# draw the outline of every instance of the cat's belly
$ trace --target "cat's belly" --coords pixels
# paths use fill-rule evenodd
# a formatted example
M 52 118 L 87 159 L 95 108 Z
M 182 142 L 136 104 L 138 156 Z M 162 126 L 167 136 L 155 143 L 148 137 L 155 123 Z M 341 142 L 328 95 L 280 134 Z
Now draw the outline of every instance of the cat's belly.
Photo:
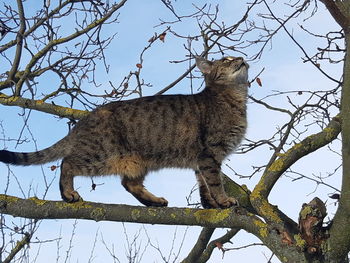
M 197 167 L 197 154 L 193 154 L 189 155 L 182 154 L 176 151 L 172 154 L 168 152 L 164 156 L 162 153 L 158 153 L 154 155 L 150 156 L 147 157 L 148 162 L 150 165 L 149 169 L 152 170 L 156 170 L 164 168 L 183 168 L 196 169 Z

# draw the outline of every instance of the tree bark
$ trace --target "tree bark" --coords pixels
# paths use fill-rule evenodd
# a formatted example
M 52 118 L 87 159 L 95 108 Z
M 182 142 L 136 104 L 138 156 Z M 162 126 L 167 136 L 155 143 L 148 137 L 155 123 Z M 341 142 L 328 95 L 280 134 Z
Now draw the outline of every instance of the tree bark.
M 18 106 L 23 108 L 32 109 L 43 112 L 59 116 L 59 117 L 63 117 L 76 120 L 80 119 L 88 114 L 88 111 L 74 109 L 53 104 L 47 103 L 41 100 L 37 100 L 24 98 L 19 96 L 9 96 L 4 94 L 0 92 L 0 104 L 8 106 Z
M 229 209 L 206 209 L 155 207 L 144 207 L 124 205 L 95 203 L 82 201 L 70 204 L 60 201 L 48 201 L 39 199 L 35 197 L 26 199 L 0 194 L 0 213 L 7 214 L 17 217 L 40 219 L 82 219 L 98 221 L 133 222 L 133 223 L 156 224 L 198 226 L 213 228 L 228 228 L 243 229 L 259 238 L 264 244 L 277 254 L 280 259 L 284 259 L 284 262 L 307 262 L 307 255 L 302 251 L 297 243 L 287 246 L 282 241 L 283 237 L 280 232 L 276 231 L 273 225 L 269 225 L 262 221 L 259 217 L 243 208 L 238 207 Z
M 347 255 L 350 250 L 350 201 L 349 203 L 350 197 L 350 32 L 346 36 L 346 54 L 344 64 L 344 69 L 341 106 L 342 128 L 342 166 L 343 170 L 341 194 L 339 202 L 339 206 L 334 218 L 332 226 L 330 230 L 329 246 L 330 262 L 347 262 Z
M 334 217 L 332 226 L 329 232 L 330 236 L 328 242 L 328 251 L 326 251 L 326 258 L 327 262 L 337 263 L 348 262 L 348 253 L 350 250 L 350 197 L 350 1 L 348 0 L 339 1 L 327 0 L 321 0 L 325 5 L 330 13 L 338 24 L 341 26 L 344 31 L 345 39 L 345 54 L 343 70 L 343 79 L 341 97 L 341 113 L 342 145 L 342 166 L 343 170 L 341 194 L 338 209 Z

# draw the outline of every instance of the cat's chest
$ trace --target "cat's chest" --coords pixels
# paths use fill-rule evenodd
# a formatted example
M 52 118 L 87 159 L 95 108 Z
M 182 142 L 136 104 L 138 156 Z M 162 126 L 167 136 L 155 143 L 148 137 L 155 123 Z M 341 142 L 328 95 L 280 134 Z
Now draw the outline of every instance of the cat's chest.
M 243 139 L 246 131 L 247 126 L 246 109 L 245 105 L 239 105 L 235 104 L 234 106 L 226 105 L 213 109 L 210 119 L 208 127 L 208 144 L 218 149 L 222 152 L 223 157 L 235 150 L 235 149 L 240 143 Z
M 244 133 L 247 125 L 246 105 L 245 101 L 231 100 L 226 101 L 214 104 L 212 108 L 212 112 L 209 114 L 210 124 L 214 130 L 222 130 L 226 131 L 228 135 L 232 134 L 239 130 Z

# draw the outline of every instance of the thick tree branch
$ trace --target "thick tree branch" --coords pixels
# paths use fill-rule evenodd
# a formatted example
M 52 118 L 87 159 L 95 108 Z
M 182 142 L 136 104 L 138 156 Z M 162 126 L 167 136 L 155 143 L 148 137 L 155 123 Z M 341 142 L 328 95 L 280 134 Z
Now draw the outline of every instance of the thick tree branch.
M 350 197 L 350 32 L 346 36 L 346 48 L 347 50 L 344 63 L 344 69 L 341 106 L 342 126 L 342 168 L 343 172 L 342 179 L 342 186 L 338 209 L 334 217 L 332 228 L 330 229 L 329 250 L 332 258 L 336 258 L 338 262 L 342 262 L 350 250 L 350 201 L 349 203 Z M 348 14 L 349 18 L 350 14 Z
M 222 172 L 223 183 L 224 183 L 225 190 L 228 195 L 233 197 L 237 199 L 239 203 L 240 206 L 243 207 L 253 214 L 258 214 L 258 213 L 252 205 L 250 201 L 250 197 L 251 193 L 247 188 L 245 185 L 240 185 L 235 182 Z M 297 223 L 295 222 L 286 215 L 276 207 L 274 207 L 274 211 L 285 225 L 285 226 L 291 233 L 295 233 L 299 231 L 298 230 Z
M 20 97 L 12 96 L 8 96 L 0 92 L 0 104 L 11 106 L 18 106 L 24 108 L 32 109 L 66 118 L 73 119 L 77 120 L 88 114 L 88 111 L 79 110 L 47 103 L 46 103 L 41 100 L 36 100 L 28 99 Z
M 92 220 L 97 221 L 105 221 L 128 222 L 151 224 L 182 225 L 194 225 L 206 227 L 220 227 L 229 228 L 234 227 L 241 228 L 260 236 L 261 227 L 267 227 L 259 218 L 243 209 L 239 208 L 225 209 L 209 209 L 154 207 L 147 207 L 112 204 L 107 204 L 88 202 L 83 201 L 71 204 L 60 201 L 51 201 L 41 200 L 37 198 L 22 199 L 17 197 L 0 194 L 0 213 L 7 214 L 18 217 L 37 219 L 71 219 L 71 218 Z
M 266 168 L 262 177 L 254 189 L 250 197 L 251 203 L 258 213 L 266 219 L 275 222 L 283 222 L 276 211 L 276 208 L 268 203 L 267 198 L 274 185 L 283 173 L 301 158 L 308 154 L 313 152 L 335 140 L 341 131 L 341 125 L 340 116 L 339 114 L 330 121 L 327 127 L 320 132 L 307 137 L 299 143 L 296 144 L 285 153 L 279 154 L 279 158 L 274 161 Z
M 95 203 L 82 201 L 71 204 L 60 201 L 51 201 L 41 200 L 37 198 L 22 199 L 17 197 L 0 194 L 0 213 L 11 215 L 15 217 L 20 217 L 36 219 L 82 219 L 99 221 L 131 222 L 135 223 L 154 224 L 200 226 L 212 228 L 216 227 L 227 228 L 243 229 L 259 238 L 264 244 L 281 257 L 299 258 L 300 262 L 304 262 L 306 255 L 300 249 L 296 243 L 287 247 L 281 241 L 282 237 L 280 232 L 276 231 L 273 225 L 268 225 L 255 215 L 242 208 L 220 209 L 206 209 L 157 207 L 144 207 L 124 205 Z

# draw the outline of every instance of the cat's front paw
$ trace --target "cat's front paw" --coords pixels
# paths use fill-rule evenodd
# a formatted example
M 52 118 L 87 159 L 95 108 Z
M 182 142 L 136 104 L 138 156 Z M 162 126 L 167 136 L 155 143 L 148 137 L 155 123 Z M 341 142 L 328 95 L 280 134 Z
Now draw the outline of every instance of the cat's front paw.
M 71 203 L 81 201 L 83 200 L 77 191 L 74 190 L 70 191 L 67 190 L 61 193 L 62 197 L 62 199 L 66 202 Z
M 157 202 L 155 202 L 154 201 L 153 206 L 165 207 L 168 206 L 168 202 L 165 198 L 161 197 L 158 197 L 157 200 Z
M 165 207 L 168 206 L 168 202 L 165 198 L 161 197 L 154 197 L 151 199 L 146 200 L 144 199 L 139 199 L 140 202 L 147 206 L 161 207 Z
M 216 201 L 220 207 L 221 208 L 228 208 L 233 206 L 237 206 L 239 205 L 238 201 L 235 198 L 231 197 L 226 197 L 228 196 L 221 198 L 218 200 L 216 200 Z

